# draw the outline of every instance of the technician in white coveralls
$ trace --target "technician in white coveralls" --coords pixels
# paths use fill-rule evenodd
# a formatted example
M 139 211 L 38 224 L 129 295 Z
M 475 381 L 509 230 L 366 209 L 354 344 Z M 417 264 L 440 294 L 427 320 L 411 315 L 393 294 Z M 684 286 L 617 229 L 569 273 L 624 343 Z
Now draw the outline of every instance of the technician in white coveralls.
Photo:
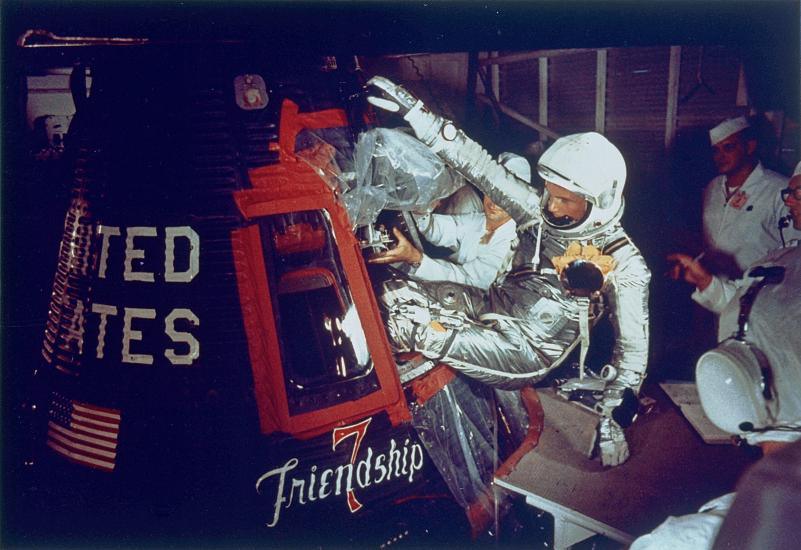
M 626 166 L 618 149 L 600 134 L 591 132 L 559 138 L 541 157 L 537 169 L 546 184 L 541 194 L 498 163 L 450 121 L 430 112 L 416 97 L 383 77 L 374 77 L 369 83 L 384 91 L 384 97 L 372 98 L 374 105 L 402 114 L 419 139 L 508 213 L 517 224 L 520 240 L 509 276 L 485 293 L 467 287 L 445 307 L 433 284 L 391 281 L 381 299 L 389 314 L 388 331 L 397 350 L 412 349 L 450 365 L 473 378 L 498 388 L 513 389 L 538 381 L 562 363 L 578 342 L 587 343 L 588 329 L 596 316 L 599 295 L 615 329 L 616 340 L 605 390 L 596 408 L 600 414 L 599 431 L 602 463 L 613 466 L 626 460 L 629 452 L 622 429 L 613 418 L 627 388 L 637 394 L 646 372 L 648 349 L 648 286 L 651 275 L 642 257 L 619 223 L 622 213 Z M 569 277 L 567 266 L 581 263 L 598 265 L 600 291 L 588 296 L 562 286 Z
M 703 199 L 704 264 L 713 274 L 721 274 L 735 278 L 742 274 L 743 270 L 770 251 L 783 246 L 779 220 L 788 213 L 780 197 L 780 190 L 786 186 L 787 178 L 764 167 L 757 157 L 757 141 L 753 130 L 744 116 L 726 120 L 710 130 L 710 140 L 713 150 L 713 159 L 720 175 L 711 180 L 705 189 Z M 786 232 L 794 238 L 801 236 L 796 230 L 787 228 Z
M 439 204 L 435 209 L 438 214 L 455 215 L 478 213 L 482 213 L 484 210 L 482 200 L 478 192 L 469 184 L 465 184 L 449 196 L 442 199 Z
M 637 539 L 630 550 L 683 549 L 701 550 L 712 548 L 720 531 L 719 548 L 767 549 L 796 547 L 801 536 L 793 511 L 801 510 L 801 499 L 797 483 L 801 469 L 799 443 L 790 448 L 786 445 L 801 439 L 801 288 L 801 247 L 794 241 L 748 266 L 745 277 L 735 281 L 711 275 L 700 263 L 685 255 L 675 255 L 670 258 L 674 263 L 673 276 L 697 286 L 693 299 L 720 314 L 719 346 L 701 356 L 696 368 L 698 390 L 705 413 L 719 428 L 744 439 L 748 444 L 760 446 L 769 459 L 752 470 L 757 476 L 746 475 L 736 494 L 730 493 L 705 504 L 697 514 L 669 518 L 652 532 Z M 800 162 L 788 186 L 781 193 L 792 217 L 794 229 L 801 229 L 801 166 Z M 780 460 L 771 460 L 780 453 L 785 457 Z M 724 523 L 731 507 L 732 518 Z

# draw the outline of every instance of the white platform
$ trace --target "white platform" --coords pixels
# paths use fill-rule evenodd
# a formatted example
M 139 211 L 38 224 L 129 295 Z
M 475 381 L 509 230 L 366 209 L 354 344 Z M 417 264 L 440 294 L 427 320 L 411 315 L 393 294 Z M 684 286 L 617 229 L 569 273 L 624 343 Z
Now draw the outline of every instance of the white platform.
M 621 466 L 605 469 L 597 459 L 587 458 L 572 431 L 590 421 L 589 412 L 556 396 L 551 390 L 538 391 L 545 415 L 545 425 L 537 447 L 525 455 L 509 474 L 495 479 L 497 489 L 523 495 L 528 504 L 554 516 L 554 547 L 561 550 L 597 534 L 602 535 L 625 545 L 638 536 L 653 529 L 669 515 L 680 515 L 697 511 L 698 507 L 710 499 L 733 489 L 739 475 L 755 458 L 733 445 L 706 445 L 660 388 L 648 387 L 644 393 L 657 400 L 653 411 L 640 417 L 626 432 L 631 452 L 631 458 Z

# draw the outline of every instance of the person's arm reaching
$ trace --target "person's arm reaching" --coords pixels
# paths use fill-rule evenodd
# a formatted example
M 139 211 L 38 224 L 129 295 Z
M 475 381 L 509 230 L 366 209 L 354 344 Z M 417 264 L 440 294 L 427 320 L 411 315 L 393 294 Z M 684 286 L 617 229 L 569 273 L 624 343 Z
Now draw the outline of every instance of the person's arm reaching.
M 461 251 L 460 258 L 466 260 L 462 263 L 456 263 L 446 260 L 435 260 L 424 255 L 420 264 L 411 274 L 414 278 L 431 281 L 448 281 L 480 288 L 486 290 L 494 281 L 508 259 L 515 239 L 515 232 L 507 231 L 497 232 L 489 243 L 483 246 L 479 245 L 473 250 Z M 463 242 L 463 247 L 471 245 Z
M 667 275 L 674 280 L 682 280 L 696 287 L 695 291 L 692 295 L 693 300 L 705 308 L 715 313 L 720 313 L 736 293 L 737 285 L 730 280 L 711 275 L 701 264 L 698 260 L 684 254 L 669 254 L 666 259 L 672 264 Z
M 413 278 L 429 281 L 448 281 L 481 288 L 486 290 L 496 278 L 508 259 L 516 236 L 513 225 L 503 226 L 497 230 L 490 242 L 483 246 L 478 244 L 483 228 L 483 221 L 469 228 L 466 224 L 454 223 L 449 231 L 443 232 L 443 238 L 440 242 L 452 242 L 460 247 L 458 256 L 463 263 L 457 263 L 443 259 L 433 259 L 419 251 L 396 228 L 394 232 L 399 244 L 396 247 L 369 261 L 380 264 L 401 262 L 410 264 L 415 268 L 409 273 Z M 455 234 L 463 237 L 465 232 L 476 232 L 472 239 L 454 239 Z M 437 216 L 442 219 L 447 219 L 451 216 Z M 483 216 L 474 220 L 483 220 Z

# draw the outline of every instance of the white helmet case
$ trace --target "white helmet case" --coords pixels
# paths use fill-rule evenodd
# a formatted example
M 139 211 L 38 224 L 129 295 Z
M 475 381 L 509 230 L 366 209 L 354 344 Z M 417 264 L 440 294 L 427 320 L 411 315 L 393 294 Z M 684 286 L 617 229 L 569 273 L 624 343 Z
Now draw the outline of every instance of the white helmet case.
M 565 136 L 559 139 L 543 153 L 539 160 L 537 168 L 540 176 L 545 180 L 583 197 L 588 203 L 588 213 L 580 220 L 566 224 L 555 221 L 547 210 L 549 195 L 546 187 L 541 204 L 543 219 L 557 235 L 569 238 L 589 238 L 605 230 L 619 221 L 622 215 L 624 204 L 622 195 L 627 173 L 624 159 L 617 147 L 596 131 Z
M 794 411 L 798 386 L 779 383 L 774 384 L 774 371 L 763 349 L 771 351 L 770 346 L 761 349 L 747 339 L 752 308 L 757 301 L 758 294 L 766 285 L 777 285 L 785 280 L 786 265 L 766 266 L 753 267 L 746 276 L 754 280 L 739 298 L 738 329 L 734 335 L 700 357 L 696 366 L 696 380 L 701 404 L 706 414 L 713 423 L 724 431 L 735 434 L 748 432 L 750 438 L 758 433 L 765 436 L 778 431 L 801 432 L 801 427 L 795 427 L 797 416 Z M 774 364 L 780 375 L 785 371 L 795 371 L 798 367 L 797 361 L 790 360 Z M 775 311 L 767 317 L 768 324 L 781 324 L 780 318 L 775 318 Z M 756 333 L 758 342 L 769 345 L 770 340 Z M 773 334 L 776 327 L 771 327 L 766 334 Z M 780 400 L 781 395 L 790 399 Z M 763 320 L 764 314 L 757 319 Z
M 723 342 L 717 347 L 704 353 L 699 359 L 696 366 L 696 381 L 701 404 L 706 415 L 718 428 L 729 433 L 736 434 L 769 426 L 775 421 L 773 408 L 775 404 L 772 394 L 770 368 L 766 358 L 759 349 L 745 342 L 733 338 Z

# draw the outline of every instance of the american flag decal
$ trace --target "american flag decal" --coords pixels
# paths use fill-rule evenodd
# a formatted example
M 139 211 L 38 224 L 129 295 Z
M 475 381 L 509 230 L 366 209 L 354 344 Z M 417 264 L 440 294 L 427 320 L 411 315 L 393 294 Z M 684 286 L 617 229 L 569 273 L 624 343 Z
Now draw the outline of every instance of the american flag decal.
M 120 410 L 101 407 L 68 399 L 57 393 L 53 393 L 49 415 L 47 445 L 55 451 L 73 462 L 110 472 L 115 468 L 117 441 L 119 432 Z

